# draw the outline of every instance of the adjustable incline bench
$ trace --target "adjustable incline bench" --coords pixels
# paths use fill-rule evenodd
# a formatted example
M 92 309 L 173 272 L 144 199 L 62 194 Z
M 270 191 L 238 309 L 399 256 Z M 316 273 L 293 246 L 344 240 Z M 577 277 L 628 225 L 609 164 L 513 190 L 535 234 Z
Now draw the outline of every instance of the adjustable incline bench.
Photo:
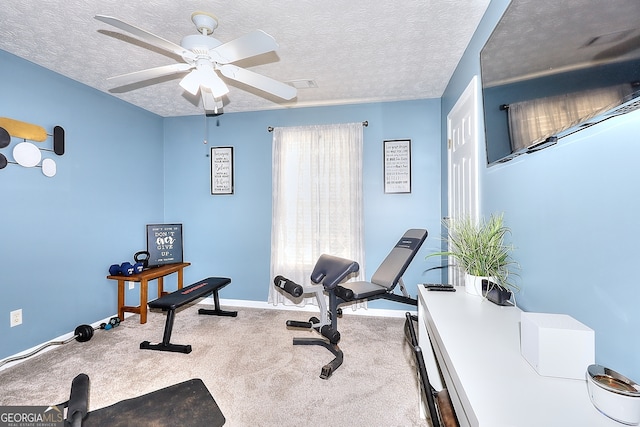
M 403 236 L 373 275 L 371 282 L 362 281 L 341 283 L 360 269 L 358 263 L 350 260 L 324 254 L 320 256 L 311 275 L 311 281 L 315 284 L 310 286 L 302 286 L 280 275 L 274 278 L 274 286 L 288 293 L 296 298 L 308 293 L 314 293 L 320 309 L 321 318 L 311 317 L 308 322 L 287 320 L 287 326 L 299 328 L 314 329 L 327 339 L 305 338 L 295 338 L 293 345 L 322 345 L 336 356 L 334 360 L 322 367 L 320 378 L 327 379 L 343 363 L 343 354 L 338 345 L 340 334 L 337 328 L 337 319 L 341 314 L 340 305 L 357 300 L 372 300 L 381 298 L 416 306 L 418 300 L 410 297 L 402 281 L 402 276 L 427 237 L 427 229 L 410 229 Z M 393 289 L 399 283 L 403 295 L 395 294 Z M 328 308 L 325 293 L 328 297 L 329 303 Z
M 347 282 L 337 287 L 336 292 L 340 299 L 338 306 L 349 301 L 384 299 L 417 306 L 417 298 L 412 298 L 407 291 L 402 279 L 403 275 L 429 234 L 426 229 L 409 229 L 398 242 L 373 275 L 370 282 L 365 281 Z M 394 287 L 399 284 L 402 295 L 394 293 Z
M 237 311 L 225 311 L 220 308 L 218 293 L 219 290 L 231 282 L 230 278 L 210 277 L 168 294 L 148 303 L 149 308 L 157 308 L 167 312 L 167 314 L 162 342 L 157 344 L 152 344 L 148 341 L 144 341 L 140 344 L 140 348 L 144 349 L 173 352 L 190 353 L 192 349 L 191 345 L 181 345 L 169 343 L 172 331 L 176 309 L 198 299 L 212 294 L 214 298 L 215 309 L 198 309 L 199 314 L 237 317 Z

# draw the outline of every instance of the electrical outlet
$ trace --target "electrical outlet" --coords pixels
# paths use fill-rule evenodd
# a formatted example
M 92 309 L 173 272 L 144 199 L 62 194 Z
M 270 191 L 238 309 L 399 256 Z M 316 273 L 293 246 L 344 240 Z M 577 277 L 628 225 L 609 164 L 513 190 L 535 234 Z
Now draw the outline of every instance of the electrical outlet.
M 10 312 L 10 327 L 18 326 L 18 325 L 22 324 L 22 309 L 18 309 Z
M 134 289 L 135 285 L 135 282 L 131 281 L 127 281 L 128 285 L 128 289 L 130 290 Z

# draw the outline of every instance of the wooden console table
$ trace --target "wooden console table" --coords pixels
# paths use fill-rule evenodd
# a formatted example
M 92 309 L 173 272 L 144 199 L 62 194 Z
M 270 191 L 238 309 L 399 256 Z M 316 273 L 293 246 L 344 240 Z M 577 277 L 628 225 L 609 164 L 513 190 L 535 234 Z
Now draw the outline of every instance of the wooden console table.
M 457 287 L 457 292 L 432 292 L 419 285 L 419 341 L 426 357 L 432 345 L 440 372 L 428 370 L 430 379 L 439 384 L 440 373 L 448 390 L 461 427 L 472 426 L 506 427 L 575 426 L 622 426 L 598 411 L 591 402 L 588 393 L 586 379 L 582 380 L 548 377 L 539 375 L 520 353 L 520 309 L 515 307 L 500 307 L 483 298 L 465 293 L 464 287 Z
M 147 322 L 148 280 L 157 279 L 158 291 L 158 298 L 166 293 L 163 287 L 163 278 L 168 275 L 177 272 L 177 276 L 178 289 L 182 289 L 183 285 L 183 269 L 191 264 L 185 262 L 183 263 L 171 264 L 155 268 L 151 268 L 140 273 L 129 276 L 111 275 L 107 276 L 107 279 L 117 280 L 118 284 L 118 316 L 124 321 L 124 313 L 128 312 L 140 314 L 140 323 L 143 324 Z M 125 305 L 125 282 L 140 282 L 140 305 L 136 307 Z

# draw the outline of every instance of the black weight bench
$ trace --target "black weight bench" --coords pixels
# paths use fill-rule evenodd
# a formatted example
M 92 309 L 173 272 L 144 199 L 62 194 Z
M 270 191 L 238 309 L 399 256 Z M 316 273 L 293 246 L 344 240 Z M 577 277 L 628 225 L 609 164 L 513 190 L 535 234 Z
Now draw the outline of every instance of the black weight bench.
M 167 314 L 162 342 L 157 344 L 152 344 L 148 341 L 143 341 L 140 345 L 140 349 L 156 350 L 161 351 L 188 353 L 192 351 L 191 345 L 182 345 L 170 343 L 170 339 L 174 321 L 176 309 L 194 301 L 212 294 L 214 298 L 215 309 L 198 309 L 199 314 L 237 317 L 237 311 L 225 311 L 220 308 L 218 291 L 230 283 L 232 279 L 217 277 L 210 277 L 173 292 L 148 303 L 149 308 L 157 308 L 167 312 Z

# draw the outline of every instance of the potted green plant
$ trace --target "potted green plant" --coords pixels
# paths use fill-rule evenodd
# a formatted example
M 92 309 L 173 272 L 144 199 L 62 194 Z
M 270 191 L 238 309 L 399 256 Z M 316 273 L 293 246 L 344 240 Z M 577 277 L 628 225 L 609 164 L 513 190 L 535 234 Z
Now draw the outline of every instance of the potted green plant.
M 492 214 L 488 220 L 476 221 L 468 217 L 454 220 L 444 220 L 443 224 L 447 230 L 445 239 L 448 244 L 448 250 L 429 254 L 426 258 L 434 256 L 450 256 L 465 273 L 465 290 L 469 293 L 484 296 L 495 293 L 494 288 L 498 291 L 504 291 L 510 294 L 511 290 L 518 290 L 517 286 L 511 281 L 511 270 L 517 267 L 517 263 L 510 257 L 514 245 L 504 243 L 505 236 L 512 231 L 503 224 L 503 214 Z M 482 280 L 486 281 L 483 289 Z

